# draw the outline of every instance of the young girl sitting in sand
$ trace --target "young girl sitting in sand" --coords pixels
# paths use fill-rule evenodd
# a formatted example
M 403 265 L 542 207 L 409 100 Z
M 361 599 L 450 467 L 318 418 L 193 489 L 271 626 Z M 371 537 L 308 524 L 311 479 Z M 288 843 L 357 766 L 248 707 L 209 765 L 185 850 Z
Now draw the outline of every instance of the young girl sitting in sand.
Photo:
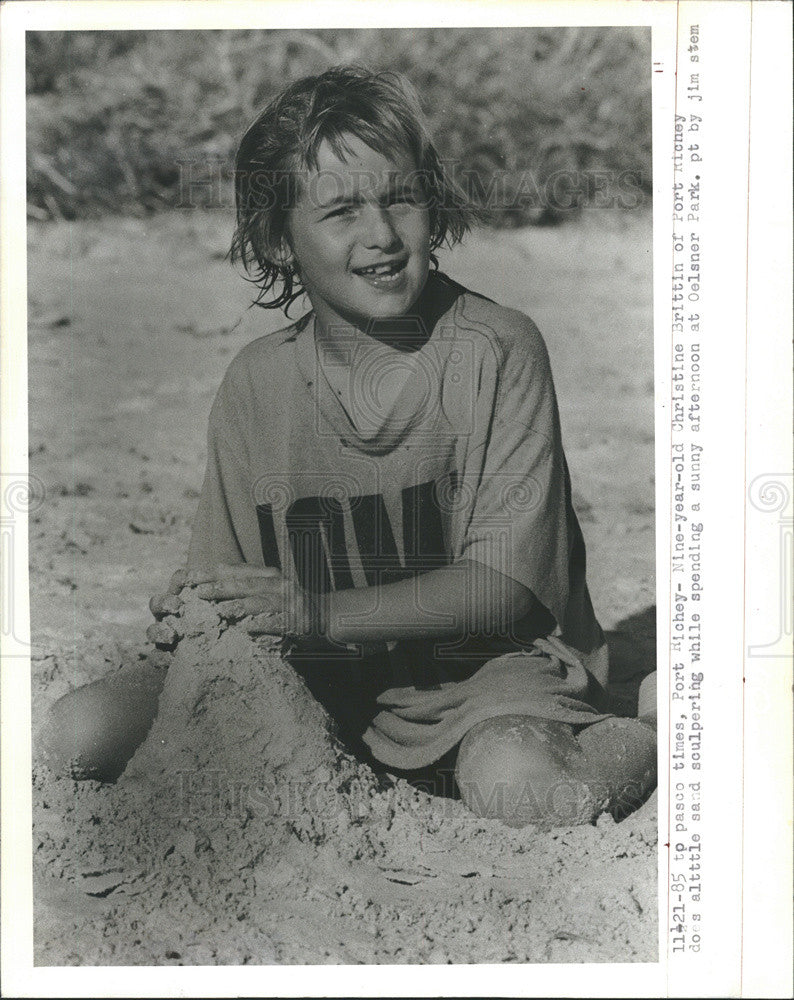
M 288 637 L 292 664 L 336 720 L 346 743 L 375 766 L 428 783 L 431 791 L 459 793 L 470 810 L 514 825 L 587 822 L 606 809 L 622 814 L 639 804 L 656 781 L 655 731 L 650 720 L 622 719 L 611 713 L 606 647 L 585 584 L 585 546 L 574 511 L 546 347 L 531 319 L 468 290 L 438 271 L 433 250 L 459 241 L 477 215 L 443 169 L 412 91 L 399 76 L 344 66 L 294 83 L 264 109 L 242 138 L 236 161 L 237 224 L 232 251 L 258 287 L 258 306 L 287 307 L 305 293 L 312 309 L 280 332 L 257 338 L 240 352 L 226 373 L 210 415 L 208 463 L 185 572 L 176 573 L 169 595 L 152 600 L 155 641 L 166 648 L 178 641 L 179 591 L 189 588 L 247 631 Z

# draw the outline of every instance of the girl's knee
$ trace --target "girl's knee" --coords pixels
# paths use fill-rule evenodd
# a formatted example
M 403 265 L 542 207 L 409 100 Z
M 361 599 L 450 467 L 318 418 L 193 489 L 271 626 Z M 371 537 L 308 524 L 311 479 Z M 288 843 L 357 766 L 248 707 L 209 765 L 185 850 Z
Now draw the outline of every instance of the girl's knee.
M 580 772 L 591 788 L 599 787 L 608 799 L 608 809 L 617 819 L 626 816 L 641 804 L 656 785 L 657 777 L 657 736 L 653 727 L 637 719 L 610 717 L 581 731 L 576 737 L 583 753 L 579 763 Z
M 602 808 L 578 773 L 578 765 L 582 752 L 570 726 L 547 720 L 511 715 L 486 720 L 469 731 L 460 746 L 456 770 L 456 779 L 463 801 L 478 816 L 497 818 L 514 828 L 532 824 L 546 827 L 578 824 L 592 821 Z
M 149 730 L 156 714 L 160 686 L 148 676 L 120 680 L 100 680 L 76 689 L 59 699 L 50 709 L 42 733 L 42 745 L 48 760 L 55 771 L 78 780 L 89 778 L 101 781 L 114 781 L 122 772 Z

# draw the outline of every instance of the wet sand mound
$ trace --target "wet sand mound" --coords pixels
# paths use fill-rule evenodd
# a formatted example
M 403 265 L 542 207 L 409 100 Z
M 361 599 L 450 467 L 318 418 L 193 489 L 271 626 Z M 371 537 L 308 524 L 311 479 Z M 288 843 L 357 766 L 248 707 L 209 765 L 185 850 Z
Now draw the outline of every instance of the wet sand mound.
M 36 781 L 43 808 L 37 810 L 34 837 L 37 897 L 49 901 L 35 927 L 52 964 L 190 964 L 651 961 L 656 937 L 655 869 L 656 816 L 647 808 L 620 824 L 605 816 L 597 824 L 553 831 L 511 830 L 494 820 L 475 819 L 460 802 L 428 796 L 401 779 L 379 776 L 345 752 L 334 735 L 332 721 L 279 653 L 278 643 L 252 639 L 238 627 L 224 627 L 203 602 L 188 602 L 183 618 L 185 634 L 172 658 L 154 725 L 116 785 L 74 781 L 53 775 L 42 760 L 36 764 Z

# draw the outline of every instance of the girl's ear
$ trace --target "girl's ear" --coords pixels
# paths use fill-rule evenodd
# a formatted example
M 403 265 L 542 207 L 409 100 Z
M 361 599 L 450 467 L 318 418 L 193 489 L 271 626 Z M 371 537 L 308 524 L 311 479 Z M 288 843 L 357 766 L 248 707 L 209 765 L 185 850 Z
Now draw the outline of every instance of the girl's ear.
M 290 270 L 295 268 L 295 258 L 291 248 L 283 236 L 276 245 L 272 245 L 267 248 L 266 255 L 270 263 L 284 270 Z
M 286 239 L 282 237 L 274 253 L 274 262 L 284 269 L 295 269 L 296 263 L 294 254 Z

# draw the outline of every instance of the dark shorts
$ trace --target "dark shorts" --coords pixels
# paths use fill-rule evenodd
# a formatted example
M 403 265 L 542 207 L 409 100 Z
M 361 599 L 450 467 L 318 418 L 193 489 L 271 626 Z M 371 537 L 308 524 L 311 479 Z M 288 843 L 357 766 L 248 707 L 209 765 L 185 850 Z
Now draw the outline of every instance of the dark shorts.
M 610 698 L 583 662 L 583 657 L 556 637 L 536 640 L 530 648 L 501 655 L 478 666 L 460 667 L 460 680 L 446 680 L 431 686 L 406 685 L 394 688 L 394 666 L 387 655 L 351 660 L 329 661 L 313 657 L 293 657 L 291 661 L 311 691 L 338 723 L 341 738 L 355 751 L 396 770 L 412 771 L 437 763 L 453 750 L 476 723 L 502 715 L 526 715 L 583 727 L 613 715 Z

